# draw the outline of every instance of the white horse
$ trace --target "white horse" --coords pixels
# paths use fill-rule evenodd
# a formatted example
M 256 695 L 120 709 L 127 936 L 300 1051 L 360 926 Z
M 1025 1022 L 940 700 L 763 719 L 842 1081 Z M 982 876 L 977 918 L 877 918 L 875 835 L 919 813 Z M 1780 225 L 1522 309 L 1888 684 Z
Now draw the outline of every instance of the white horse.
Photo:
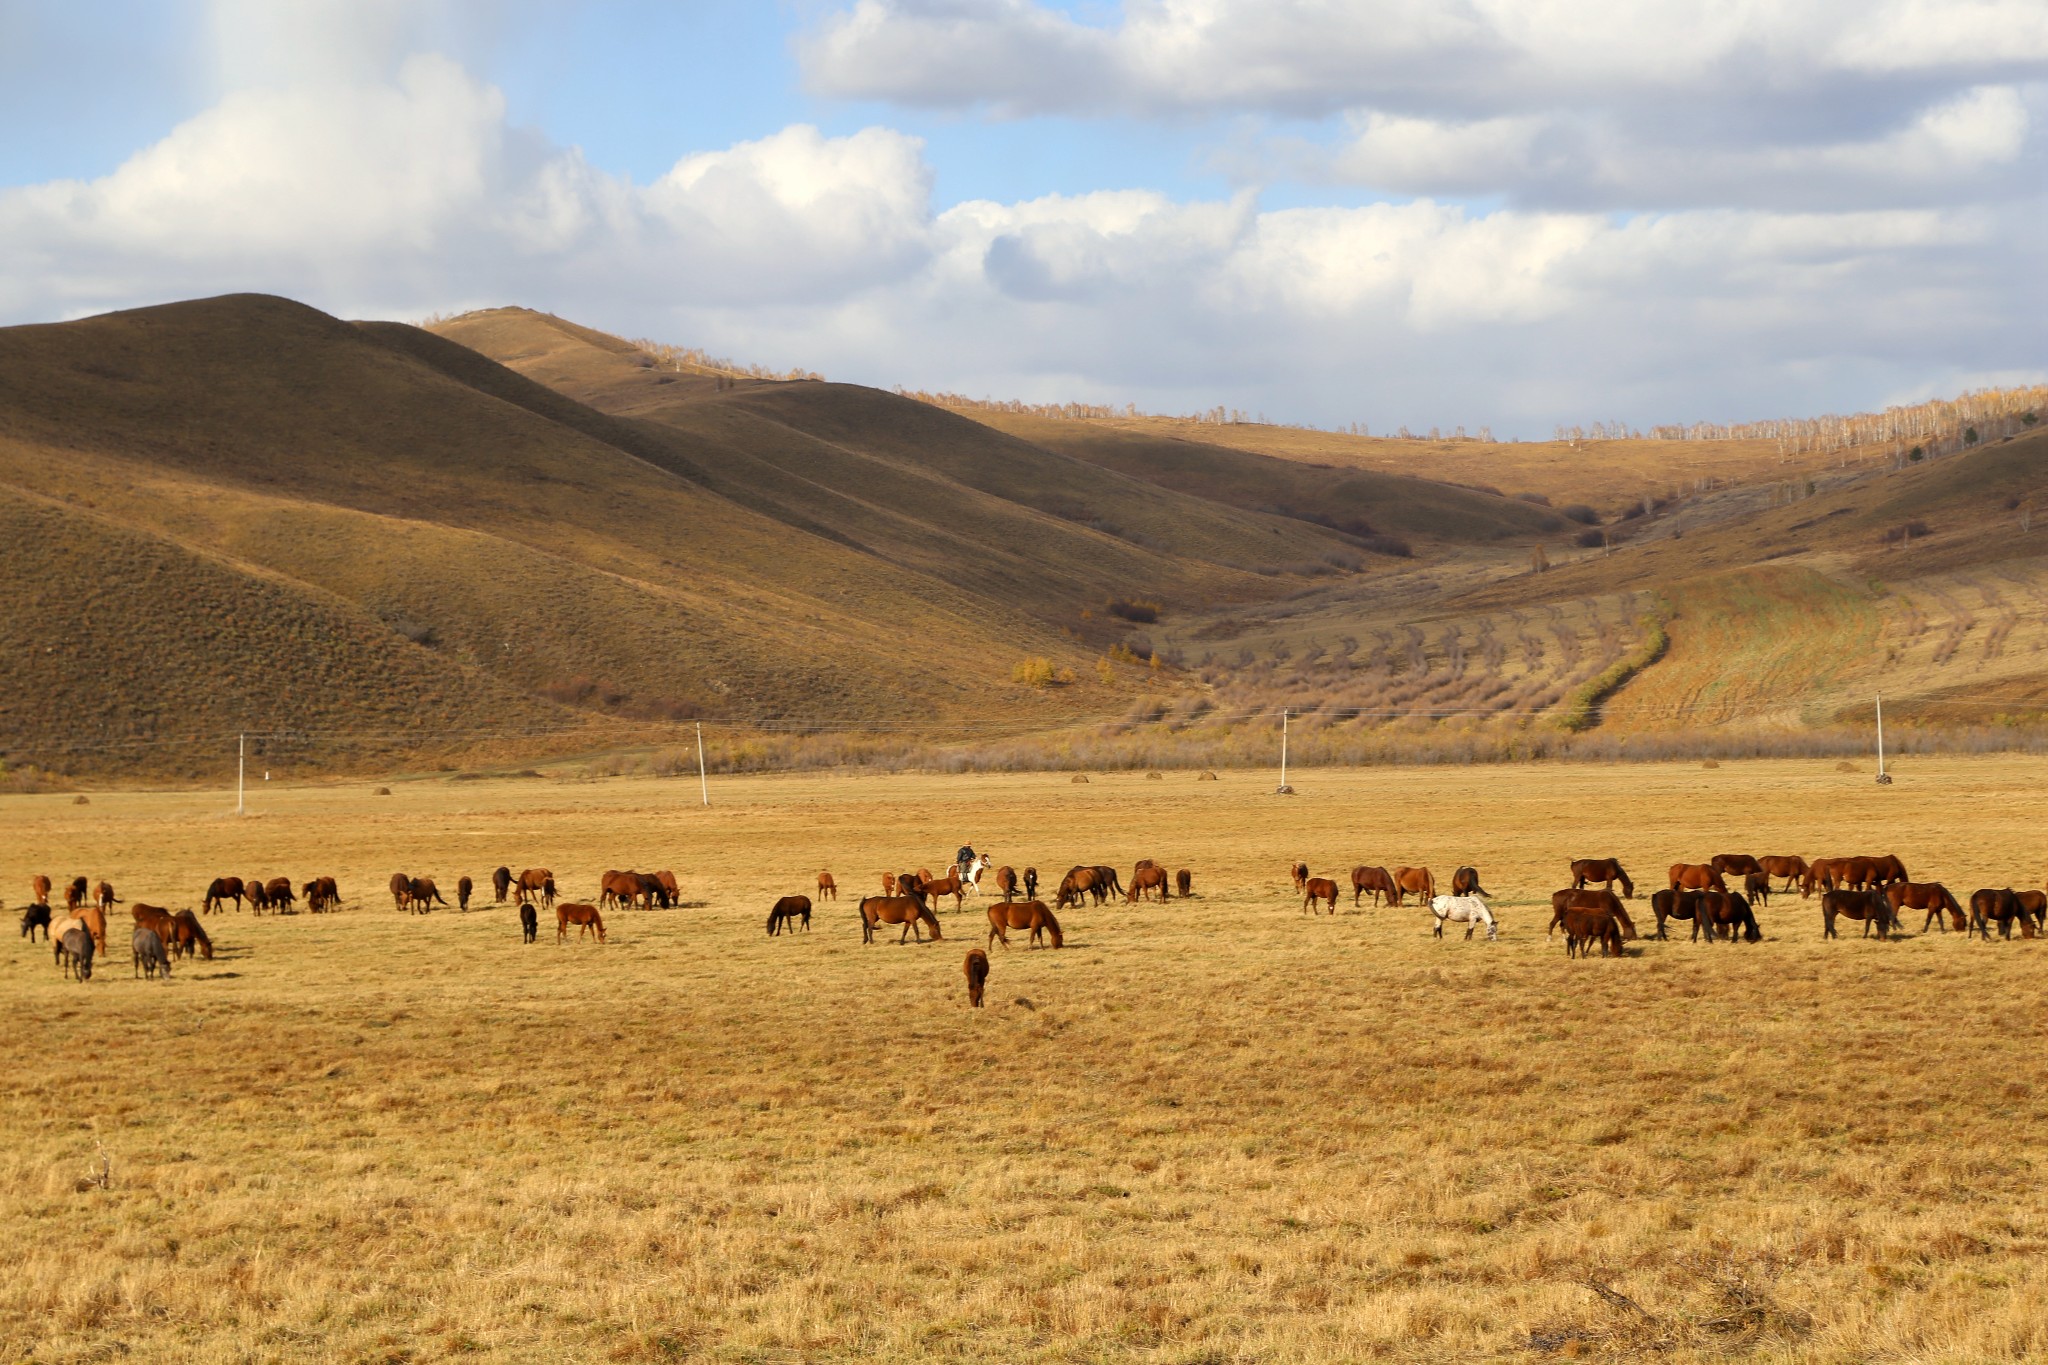
M 1446 922 L 1464 923 L 1468 925 L 1465 937 L 1469 941 L 1477 927 L 1483 923 L 1487 929 L 1489 940 L 1498 939 L 1497 923 L 1483 899 L 1476 895 L 1454 896 L 1438 895 L 1430 903 L 1430 909 L 1436 920 L 1435 936 L 1442 938 Z
M 991 859 L 984 853 L 977 853 L 970 863 L 963 864 L 955 863 L 955 871 L 960 877 L 964 887 L 970 891 L 978 891 L 978 881 L 981 874 L 993 865 Z

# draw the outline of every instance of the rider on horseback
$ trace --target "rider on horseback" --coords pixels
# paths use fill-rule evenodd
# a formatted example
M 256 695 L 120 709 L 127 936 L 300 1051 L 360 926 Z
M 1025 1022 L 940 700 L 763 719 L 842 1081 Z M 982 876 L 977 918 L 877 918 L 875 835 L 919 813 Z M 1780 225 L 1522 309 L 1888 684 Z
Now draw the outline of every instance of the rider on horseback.
M 971 880 L 973 865 L 977 855 L 970 844 L 964 844 L 957 850 L 955 866 L 957 872 L 963 880 Z

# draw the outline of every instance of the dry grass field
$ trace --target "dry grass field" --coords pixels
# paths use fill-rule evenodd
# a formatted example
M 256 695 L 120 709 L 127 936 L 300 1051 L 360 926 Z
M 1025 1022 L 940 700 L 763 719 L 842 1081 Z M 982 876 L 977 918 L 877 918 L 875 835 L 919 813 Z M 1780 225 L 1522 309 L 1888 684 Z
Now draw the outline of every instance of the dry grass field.
M 1759 945 L 1635 944 L 1626 960 L 1567 961 L 1539 905 L 1573 855 L 1615 853 L 1647 884 L 1667 862 L 1724 851 L 1891 851 L 1955 889 L 2039 883 L 2038 761 L 1912 760 L 1889 790 L 1826 762 L 1306 771 L 1283 799 L 1267 777 L 809 777 L 721 781 L 707 812 L 687 782 L 416 782 L 261 791 L 247 819 L 194 792 L 0 797 L 11 908 L 33 874 L 107 876 L 127 899 L 186 906 L 212 874 L 338 875 L 348 906 L 333 917 L 212 916 L 218 956 L 145 984 L 119 955 L 84 986 L 61 980 L 42 945 L 8 947 L 0 1157 L 0 1358 L 41 1360 L 894 1359 L 1163 1362 L 1537 1359 L 2020 1360 L 2048 1353 L 2048 1187 L 2031 1141 L 2048 1112 L 2041 1056 L 2042 942 L 1823 940 L 1812 902 L 1774 902 Z M 1153 857 L 1196 872 L 1194 900 L 1070 913 L 1064 951 L 995 948 L 990 1009 L 964 1007 L 960 956 L 983 941 L 973 901 L 935 946 L 861 945 L 851 899 L 879 868 L 935 864 L 965 838 L 1020 866 Z M 610 942 L 522 945 L 510 908 L 401 917 L 380 888 L 394 869 L 483 879 L 497 863 L 548 865 L 581 898 L 607 866 L 676 869 L 687 907 L 612 916 Z M 1502 910 L 1499 942 L 1434 940 L 1414 909 L 1304 918 L 1283 877 L 1292 858 L 1340 876 L 1354 862 L 1478 863 Z M 804 937 L 767 939 L 766 906 L 828 866 L 849 892 Z

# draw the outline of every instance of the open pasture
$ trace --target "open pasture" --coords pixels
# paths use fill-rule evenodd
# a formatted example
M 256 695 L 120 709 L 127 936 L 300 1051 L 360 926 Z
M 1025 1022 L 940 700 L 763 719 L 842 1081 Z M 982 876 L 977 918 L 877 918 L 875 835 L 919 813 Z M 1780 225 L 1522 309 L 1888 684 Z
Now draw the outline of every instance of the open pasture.
M 1570 858 L 1616 855 L 1646 895 L 1670 864 L 1725 853 L 1899 853 L 1914 876 L 1955 890 L 2042 884 L 2038 759 L 1912 760 L 1889 790 L 1823 761 L 1298 772 L 1288 799 L 1265 777 L 835 776 L 720 781 L 709 811 L 683 781 L 412 783 L 257 791 L 252 818 L 225 816 L 217 793 L 0 796 L 0 892 L 18 915 L 32 875 L 105 877 L 119 890 L 114 951 L 87 985 L 62 980 L 45 945 L 7 940 L 0 1104 L 0 1356 L 11 1359 L 1352 1361 L 1580 1357 L 2016 1360 L 2048 1353 L 2048 1189 L 2036 1140 L 2048 1110 L 2041 1042 L 2048 943 L 1942 935 L 1822 942 L 1817 902 L 1774 898 L 1758 945 L 1633 942 L 1626 960 L 1571 961 L 1542 932 Z M 882 871 L 941 866 L 963 840 L 1048 883 L 1078 861 L 1193 869 L 1193 899 L 1064 911 L 1064 950 L 992 947 L 987 1009 L 967 1009 L 961 958 L 986 939 L 985 898 L 942 913 L 942 943 L 862 946 L 855 908 Z M 168 985 L 130 979 L 127 905 L 193 906 L 214 875 L 336 875 L 345 903 L 333 916 L 210 915 L 216 958 L 179 961 Z M 1304 917 L 1287 870 L 1296 859 L 1345 887 L 1352 864 L 1478 865 L 1503 927 L 1498 943 L 1432 938 L 1423 908 Z M 605 868 L 675 869 L 682 909 L 606 912 L 609 942 L 523 943 L 512 907 L 489 905 L 488 873 L 499 864 L 553 868 L 566 900 L 593 900 Z M 383 887 L 393 871 L 479 881 L 483 909 L 398 915 Z M 804 932 L 768 937 L 766 911 L 828 868 L 842 888 Z

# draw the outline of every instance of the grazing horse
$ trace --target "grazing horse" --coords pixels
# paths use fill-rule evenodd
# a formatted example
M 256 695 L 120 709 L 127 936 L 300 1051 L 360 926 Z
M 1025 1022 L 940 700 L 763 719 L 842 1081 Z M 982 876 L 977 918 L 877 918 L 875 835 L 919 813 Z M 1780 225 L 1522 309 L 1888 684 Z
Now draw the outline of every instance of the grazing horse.
M 1290 875 L 1296 892 L 1304 892 L 1309 878 L 1309 868 L 1307 864 L 1302 862 L 1296 862 L 1290 866 Z
M 967 997 L 971 1008 L 984 1008 L 985 985 L 990 971 L 990 963 L 985 951 L 977 948 L 968 950 L 964 962 L 964 973 L 967 985 Z
M 537 939 L 538 916 L 535 907 L 530 904 L 522 904 L 517 908 L 522 930 L 523 943 L 534 943 Z
M 1329 913 L 1334 915 L 1338 889 L 1335 881 L 1327 878 L 1310 878 L 1305 882 L 1304 889 L 1303 912 L 1308 914 L 1317 901 L 1327 901 Z
M 403 911 L 409 908 L 412 880 L 407 874 L 400 872 L 392 874 L 389 883 L 389 889 L 394 898 L 395 909 Z
M 1433 875 L 1427 867 L 1404 867 L 1393 869 L 1392 876 L 1398 888 L 1407 893 L 1412 893 L 1425 900 L 1433 899 L 1437 892 Z
M 76 916 L 94 940 L 99 951 L 103 954 L 107 951 L 108 941 L 105 914 L 96 907 L 86 906 L 79 909 Z
M 1637 937 L 1637 931 L 1621 902 L 1611 891 L 1586 888 L 1565 888 L 1554 893 L 1552 899 L 1554 915 L 1546 937 L 1564 922 L 1567 914 L 1577 910 L 1611 917 L 1623 938 L 1632 939 Z
M 1175 874 L 1176 893 L 1180 898 L 1185 899 L 1191 895 L 1192 881 L 1192 874 L 1190 869 L 1183 868 L 1178 870 Z
M 1806 879 L 1810 867 L 1804 858 L 1796 855 L 1772 855 L 1758 859 L 1759 868 L 1768 877 L 1785 879 L 1783 890 L 1789 892 Z
M 816 883 L 816 890 L 820 900 L 837 898 L 836 882 L 829 871 L 820 871 L 817 876 Z
M 995 884 L 1005 900 L 1016 900 L 1019 887 L 1018 878 L 1014 868 L 1004 865 L 994 869 L 993 876 Z
M 324 876 L 306 879 L 301 886 L 301 895 L 310 913 L 323 913 L 340 904 L 338 888 L 333 878 Z
M 810 926 L 812 903 L 811 898 L 801 895 L 791 895 L 780 898 L 770 910 L 765 924 L 768 936 L 776 936 L 786 928 L 793 933 L 799 920 L 806 933 Z
M 1465 923 L 1467 927 L 1465 937 L 1468 942 L 1478 926 L 1485 924 L 1488 940 L 1498 939 L 1497 924 L 1484 899 L 1478 893 L 1433 897 L 1428 906 L 1436 921 L 1434 936 L 1442 939 L 1445 923 Z
M 189 956 L 195 949 L 201 958 L 210 961 L 213 956 L 213 947 L 198 918 L 190 909 L 181 909 L 173 918 L 171 945 L 177 956 Z
M 557 939 L 558 944 L 566 939 L 568 927 L 573 924 L 579 926 L 578 941 L 594 929 L 598 940 L 601 944 L 605 942 L 606 932 L 599 910 L 594 905 L 564 902 L 556 906 L 558 925 Z
M 458 879 L 457 888 L 457 902 L 460 912 L 466 912 L 473 890 L 474 884 L 470 876 L 464 875 Z
M 1891 906 L 1894 921 L 1899 922 L 1900 912 L 1906 909 L 1923 910 L 1926 914 L 1921 934 L 1929 928 L 1939 924 L 1943 933 L 1948 932 L 1952 922 L 1954 929 L 1967 932 L 1970 923 L 1963 909 L 1944 885 L 1936 883 L 1894 882 L 1885 888 L 1884 893 Z M 1942 918 L 1946 912 L 1947 922 Z
M 81 875 L 73 879 L 65 888 L 65 899 L 67 911 L 75 913 L 84 905 L 88 897 L 88 878 Z
M 96 884 L 94 900 L 99 909 L 104 913 L 110 911 L 114 905 L 120 903 L 111 885 L 106 880 L 101 880 Z
M 1094 869 L 1077 867 L 1064 876 L 1056 896 L 1055 905 L 1056 909 L 1064 909 L 1071 905 L 1079 907 L 1083 902 L 1083 898 L 1093 892 L 1098 906 L 1103 899 L 1098 877 Z
M 1708 865 L 1725 876 L 1734 875 L 1746 876 L 1763 871 L 1756 857 L 1745 854 L 1720 854 L 1713 857 Z
M 1386 903 L 1398 909 L 1402 904 L 1402 891 L 1392 875 L 1386 868 L 1362 865 L 1352 868 L 1351 881 L 1354 891 L 1354 909 L 1359 906 L 1363 894 L 1369 892 L 1375 895 L 1375 905 Z
M 1477 868 L 1469 865 L 1457 868 L 1453 874 L 1451 896 L 1485 896 L 1490 895 L 1480 884 Z
M 1623 933 L 1616 915 L 1608 911 L 1567 906 L 1556 910 L 1552 929 L 1561 925 L 1566 931 L 1567 957 L 1590 957 L 1593 943 L 1599 943 L 1603 956 L 1626 957 Z M 1600 894 L 1612 896 L 1603 890 Z
M 1822 898 L 1824 938 L 1838 938 L 1835 925 L 1836 917 L 1841 916 L 1863 922 L 1865 938 L 1874 925 L 1881 940 L 1888 939 L 1896 923 L 1891 904 L 1883 894 L 1869 891 L 1844 889 L 1833 889 L 1824 892 Z
M 512 889 L 516 902 L 523 904 L 530 895 L 542 897 L 544 905 L 546 889 L 552 879 L 551 870 L 543 868 L 528 868 L 519 873 L 512 883 Z
M 248 907 L 252 913 L 260 915 L 270 904 L 266 881 L 259 876 L 245 879 L 243 893 Z
M 1768 904 L 1772 891 L 1770 873 L 1761 869 L 1745 874 L 1743 894 L 1753 903 Z
M 1720 871 L 1708 864 L 1689 864 L 1680 863 L 1671 865 L 1668 875 L 1670 888 L 1674 890 L 1712 890 L 1727 892 L 1726 883 Z
M 1125 889 L 1115 868 L 1105 865 L 1093 865 L 1093 870 L 1097 875 L 1101 894 L 1105 896 L 1121 896 L 1125 894 Z
M 491 874 L 495 898 L 494 903 L 500 904 L 504 903 L 513 881 L 513 876 L 508 866 L 500 866 Z
M 1902 861 L 1896 855 L 1886 854 L 1867 858 L 1862 860 L 1867 866 L 1867 881 L 1869 886 L 1881 888 L 1897 882 L 1906 882 L 1910 880 Z
M 1023 873 L 1024 899 L 1036 899 L 1039 880 L 1039 875 L 1035 866 L 1027 866 Z
M 46 875 L 38 874 L 32 877 L 31 883 L 34 902 L 47 905 L 52 885 L 51 879 Z
M 920 927 L 930 927 L 933 941 L 942 940 L 939 921 L 930 909 L 919 900 L 908 896 L 892 897 L 868 897 L 862 899 L 859 909 L 863 927 L 863 942 L 872 944 L 877 924 L 900 924 L 905 927 L 898 943 L 906 942 L 914 932 L 920 943 L 924 942 Z
M 2016 891 L 2016 896 L 2023 916 L 2032 920 L 2037 929 L 2048 928 L 2048 893 L 2037 890 Z
M 1136 904 L 1148 890 L 1156 890 L 1162 903 L 1168 898 L 1168 874 L 1164 868 L 1154 865 L 1135 870 L 1126 897 L 1127 904 Z
M 679 883 L 672 870 L 664 869 L 652 874 L 666 896 L 664 907 L 680 903 L 680 894 Z
M 445 907 L 447 903 L 439 893 L 434 879 L 430 877 L 417 877 L 410 880 L 409 893 L 410 903 L 418 914 L 428 914 L 436 903 Z
M 2023 937 L 2034 937 L 2033 922 L 2021 906 L 2018 897 L 2010 888 L 2000 889 L 1983 888 L 1972 894 L 1969 934 L 1981 934 L 1988 942 L 1991 922 L 1997 922 L 2002 939 L 2010 939 L 2013 920 L 2019 920 Z
M 202 912 L 208 914 L 223 908 L 223 901 L 233 899 L 239 911 L 243 897 L 243 881 L 238 877 L 214 878 L 209 885 L 202 903 Z
M 150 928 L 138 928 L 132 932 L 131 942 L 135 975 L 155 979 L 160 971 L 164 980 L 168 983 L 171 973 L 170 961 L 161 936 Z
M 265 894 L 275 913 L 290 913 L 296 902 L 290 878 L 278 877 L 265 884 Z
M 1754 943 L 1761 940 L 1761 932 L 1748 901 L 1739 893 L 1708 891 L 1699 894 L 1695 923 L 1695 932 L 1703 930 L 1710 943 L 1721 933 L 1732 943 L 1739 932 L 1744 941 Z
M 43 932 L 44 941 L 48 943 L 52 916 L 51 908 L 47 903 L 35 902 L 25 909 L 21 919 L 21 936 L 34 940 L 36 930 L 40 928 Z
M 1051 948 L 1063 948 L 1062 930 L 1052 911 L 1039 901 L 992 903 L 987 911 L 990 926 L 989 943 L 1000 941 L 1005 947 L 1009 946 L 1007 931 L 1013 929 L 1030 931 L 1029 943 L 1037 945 L 1049 934 Z
M 83 927 L 73 927 L 62 933 L 52 954 L 58 965 L 64 968 L 67 976 L 71 976 L 82 982 L 90 980 L 95 949 L 94 939 Z
M 1610 889 L 1617 880 L 1621 884 L 1623 898 L 1633 899 L 1633 883 L 1618 860 L 1610 858 L 1574 860 L 1570 865 L 1574 889 L 1584 889 L 1594 882 L 1602 883 L 1603 889 Z

